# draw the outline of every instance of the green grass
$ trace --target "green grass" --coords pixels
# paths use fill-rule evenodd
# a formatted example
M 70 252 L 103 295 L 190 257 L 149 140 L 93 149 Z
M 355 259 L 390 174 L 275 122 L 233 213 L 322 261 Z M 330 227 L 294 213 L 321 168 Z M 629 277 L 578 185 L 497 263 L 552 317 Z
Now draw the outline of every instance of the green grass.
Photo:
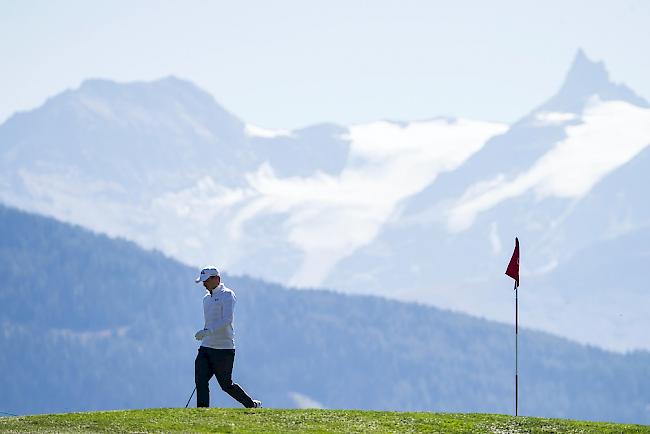
M 497 434 L 528 433 L 650 433 L 650 426 L 633 425 L 553 419 L 485 414 L 460 414 L 409 412 L 387 412 L 338 410 L 214 409 L 152 409 L 40 415 L 0 418 L 0 432 L 55 432 L 59 433 L 102 432 L 129 432 L 134 433 L 165 432 L 283 433 L 302 432 L 311 433 L 493 433 Z

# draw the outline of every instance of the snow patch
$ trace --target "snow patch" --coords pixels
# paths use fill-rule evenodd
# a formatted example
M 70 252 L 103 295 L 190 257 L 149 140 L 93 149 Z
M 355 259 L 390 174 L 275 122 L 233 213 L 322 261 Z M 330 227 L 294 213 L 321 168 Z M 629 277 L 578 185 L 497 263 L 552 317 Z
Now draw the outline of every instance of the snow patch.
M 209 129 L 201 123 L 195 119 L 189 114 L 183 111 L 179 111 L 178 114 L 179 118 L 183 120 L 187 123 L 197 136 L 201 137 L 205 139 L 212 140 L 216 138 Z
M 493 255 L 498 255 L 502 249 L 502 244 L 498 232 L 497 222 L 492 222 L 490 229 L 489 238 L 492 249 Z
M 556 112 L 540 112 L 535 115 L 536 124 L 537 126 L 556 125 L 560 125 L 578 118 L 576 114 L 572 113 Z
M 109 104 L 105 101 L 100 99 L 96 99 L 85 96 L 80 96 L 77 101 L 87 110 L 99 116 L 110 120 L 114 120 L 117 118 L 114 113 Z
M 602 102 L 596 98 L 592 100 L 585 111 L 580 124 L 565 127 L 566 138 L 558 143 L 527 170 L 521 173 L 513 179 L 507 180 L 502 175 L 489 182 L 482 182 L 470 187 L 448 214 L 448 228 L 453 232 L 459 232 L 471 227 L 477 215 L 507 200 L 532 191 L 540 198 L 549 197 L 578 198 L 588 193 L 595 184 L 608 174 L 628 162 L 650 144 L 650 110 L 620 101 L 612 101 Z
M 324 409 L 325 407 L 319 402 L 313 399 L 306 395 L 296 392 L 289 392 L 289 396 L 294 402 L 297 407 L 301 409 Z
M 256 126 L 251 124 L 245 124 L 245 133 L 250 137 L 272 138 L 281 137 L 290 137 L 294 134 L 289 130 L 283 129 L 269 129 L 261 127 Z
M 453 170 L 482 147 L 490 137 L 504 132 L 508 127 L 502 124 L 464 120 L 435 120 L 402 125 L 386 122 L 378 122 L 350 127 L 347 137 L 351 145 L 351 157 L 357 161 L 345 169 L 337 176 L 321 173 L 308 177 L 278 178 L 268 164 L 262 165 L 257 172 L 248 175 L 249 190 L 243 195 L 251 198 L 232 221 L 231 235 L 238 236 L 244 223 L 260 214 L 285 213 L 289 215 L 286 221 L 290 243 L 305 253 L 303 263 L 290 281 L 291 286 L 318 286 L 338 261 L 374 239 L 382 226 L 391 216 L 399 202 L 431 184 L 440 173 Z

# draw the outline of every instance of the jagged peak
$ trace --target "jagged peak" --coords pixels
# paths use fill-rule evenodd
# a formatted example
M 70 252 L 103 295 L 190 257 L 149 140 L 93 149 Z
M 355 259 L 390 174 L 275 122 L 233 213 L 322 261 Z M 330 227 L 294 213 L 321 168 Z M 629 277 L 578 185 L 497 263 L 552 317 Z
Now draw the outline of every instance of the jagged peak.
M 593 61 L 589 59 L 583 49 L 579 48 L 575 55 L 571 66 L 566 76 L 564 86 L 570 85 L 576 82 L 580 83 L 584 78 L 588 78 L 590 83 L 606 84 L 610 82 L 609 74 L 603 61 Z
M 555 111 L 576 113 L 581 112 L 588 100 L 592 97 L 597 95 L 601 100 L 620 100 L 644 107 L 650 107 L 646 101 L 625 85 L 612 82 L 606 67 L 603 61 L 594 61 L 589 58 L 583 49 L 579 48 L 576 53 L 562 85 L 557 93 L 547 102 L 535 111 Z

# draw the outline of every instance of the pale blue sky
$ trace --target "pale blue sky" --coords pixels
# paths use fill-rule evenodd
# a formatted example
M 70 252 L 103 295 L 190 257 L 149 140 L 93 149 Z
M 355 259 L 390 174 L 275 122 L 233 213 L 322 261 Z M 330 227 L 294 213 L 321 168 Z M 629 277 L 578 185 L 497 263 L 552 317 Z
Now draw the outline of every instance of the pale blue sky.
M 269 128 L 293 128 L 325 121 L 350 124 L 380 119 L 413 120 L 445 115 L 506 122 L 514 121 L 556 92 L 578 47 L 582 47 L 590 58 L 605 61 L 614 80 L 626 83 L 645 98 L 650 98 L 650 2 L 641 0 L 583 1 L 533 1 L 511 0 L 473 1 L 340 1 L 336 0 L 316 1 L 50 1 L 0 0 L 0 123 L 16 111 L 34 108 L 64 89 L 77 87 L 85 78 L 107 78 L 119 81 L 150 80 L 169 75 L 189 79 L 212 94 L 223 106 L 247 122 Z

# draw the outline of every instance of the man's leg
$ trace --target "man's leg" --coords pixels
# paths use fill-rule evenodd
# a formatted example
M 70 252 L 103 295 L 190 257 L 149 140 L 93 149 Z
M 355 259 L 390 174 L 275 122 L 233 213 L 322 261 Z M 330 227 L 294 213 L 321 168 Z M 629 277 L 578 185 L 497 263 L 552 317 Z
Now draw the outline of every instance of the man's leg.
M 234 363 L 235 351 L 236 350 L 223 349 L 219 350 L 215 350 L 215 356 L 213 360 L 215 368 L 215 373 L 220 386 L 223 390 L 245 407 L 249 408 L 253 408 L 255 405 L 253 401 L 239 385 L 233 382 L 231 377 Z
M 197 394 L 197 407 L 209 407 L 210 402 L 209 395 L 209 381 L 213 374 L 210 368 L 210 361 L 206 349 L 200 346 L 195 362 L 195 382 Z

